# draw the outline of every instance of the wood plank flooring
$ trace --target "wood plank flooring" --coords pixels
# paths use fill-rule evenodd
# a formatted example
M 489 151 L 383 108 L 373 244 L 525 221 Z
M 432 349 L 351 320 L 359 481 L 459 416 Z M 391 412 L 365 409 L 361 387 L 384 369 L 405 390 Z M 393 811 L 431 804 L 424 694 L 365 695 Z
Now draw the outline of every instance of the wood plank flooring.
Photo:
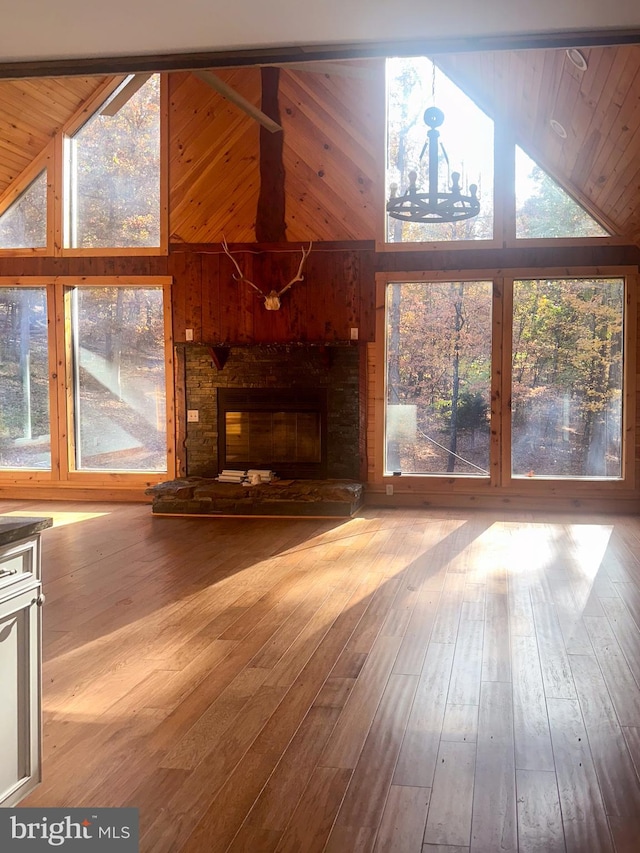
M 56 525 L 43 533 L 44 607 L 44 780 L 23 806 L 135 806 L 140 810 L 141 850 L 147 853 L 357 853 L 627 853 L 640 849 L 640 520 L 627 517 L 372 509 L 351 520 L 215 519 L 153 519 L 148 505 L 0 501 L 0 513 L 53 515 Z

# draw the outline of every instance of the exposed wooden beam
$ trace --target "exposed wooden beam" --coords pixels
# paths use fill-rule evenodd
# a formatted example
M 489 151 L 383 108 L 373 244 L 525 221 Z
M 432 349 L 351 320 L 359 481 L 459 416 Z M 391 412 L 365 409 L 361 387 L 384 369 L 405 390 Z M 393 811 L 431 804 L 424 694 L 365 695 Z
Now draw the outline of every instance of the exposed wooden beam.
M 299 62 L 283 63 L 278 66 L 286 70 L 293 70 L 326 75 L 350 78 L 365 79 L 371 79 L 372 75 L 370 68 L 359 66 L 353 63 L 348 65 L 335 62 L 313 61 L 307 62 Z M 263 67 L 268 67 L 269 63 L 265 63 Z
M 286 240 L 285 191 L 285 175 L 283 157 L 284 134 L 270 134 L 263 126 L 260 130 L 260 191 L 257 205 L 255 231 L 257 242 L 278 242 Z M 261 105 L 264 112 L 270 116 L 272 121 L 280 123 L 279 102 L 279 83 L 280 69 L 276 67 L 261 68 L 262 97 Z
M 246 113 L 261 124 L 269 132 L 274 133 L 282 131 L 281 125 L 274 121 L 261 110 L 241 95 L 234 89 L 212 72 L 208 70 L 194 71 L 193 73 L 221 95 Z
M 104 107 L 100 111 L 101 115 L 112 117 L 116 115 L 133 96 L 151 77 L 152 73 L 146 73 L 132 75 L 117 93 L 113 97 L 105 103 Z
M 554 33 L 532 33 L 524 35 L 511 35 L 383 41 L 369 43 L 296 46 L 287 45 L 271 48 L 180 53 L 154 54 L 50 60 L 38 60 L 0 63 L 0 79 L 21 79 L 35 77 L 58 77 L 188 70 L 273 64 L 278 65 L 297 62 L 375 58 L 390 56 L 408 56 L 479 51 L 515 50 L 640 44 L 640 28 L 625 28 L 602 31 L 583 31 L 577 30 Z

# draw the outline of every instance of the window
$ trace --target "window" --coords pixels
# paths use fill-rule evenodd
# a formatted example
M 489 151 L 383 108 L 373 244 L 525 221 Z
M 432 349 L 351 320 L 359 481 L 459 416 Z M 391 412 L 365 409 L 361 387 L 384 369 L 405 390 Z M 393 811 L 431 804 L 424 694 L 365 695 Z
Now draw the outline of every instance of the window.
M 513 295 L 512 362 L 512 470 L 514 476 L 585 477 L 620 478 L 622 474 L 622 421 L 624 281 L 620 279 L 538 279 L 515 281 Z
M 28 468 L 35 469 L 49 469 L 51 465 L 47 323 L 47 300 L 45 287 L 0 287 L 0 469 Z
M 477 217 L 453 223 L 414 223 L 401 221 L 387 216 L 387 243 L 477 240 L 493 239 L 493 183 L 494 160 L 493 121 L 426 57 L 387 59 L 387 199 L 393 192 L 403 196 L 410 183 L 410 172 L 416 171 L 418 191 L 426 192 L 428 184 L 428 160 L 427 127 L 423 120 L 425 109 L 436 104 L 444 113 L 444 122 L 440 129 L 438 160 L 438 186 L 441 191 L 451 190 L 453 172 L 459 172 L 462 191 L 468 193 L 471 184 L 477 184 L 481 208 Z
M 390 284 L 387 290 L 387 390 L 386 470 L 391 472 L 440 474 L 453 473 L 488 476 L 489 456 L 489 419 L 491 388 L 491 329 L 492 283 L 487 281 L 472 282 L 451 281 L 447 282 L 407 282 Z
M 466 63 L 459 57 L 442 57 L 434 62 L 427 57 L 391 58 L 386 63 L 387 97 L 386 153 L 386 203 L 405 204 L 404 219 L 386 213 L 384 241 L 391 249 L 394 244 L 423 244 L 501 240 L 507 245 L 523 239 L 580 238 L 608 238 L 613 236 L 515 142 L 516 117 L 521 115 L 520 108 L 505 95 L 503 75 L 508 73 L 503 66 L 484 63 L 478 54 L 474 63 Z M 450 192 L 455 185 L 454 173 L 459 173 L 460 190 L 465 197 L 476 184 L 480 213 L 452 222 L 435 222 L 435 193 Z M 429 142 L 426 110 L 435 105 L 444 112 L 444 122 L 438 127 L 437 182 L 429 179 Z M 482 100 L 488 115 L 438 67 L 438 61 L 462 79 Z M 431 222 L 413 222 L 406 219 L 408 205 L 411 198 Z M 532 139 L 531 144 L 543 145 L 541 139 Z
M 516 180 L 516 238 L 600 237 L 610 236 L 608 232 L 517 145 L 515 150 Z
M 633 446 L 625 444 L 625 422 L 632 422 L 634 364 L 627 318 L 632 293 L 623 275 L 518 277 L 481 280 L 387 280 L 401 275 L 385 276 L 385 362 L 384 475 L 424 475 L 443 478 L 483 479 L 498 487 L 534 480 L 628 482 L 633 473 Z
M 73 289 L 71 305 L 74 377 L 75 469 L 80 470 L 127 470 L 166 471 L 166 417 L 163 297 L 162 288 L 78 287 Z
M 169 279 L 112 280 L 101 278 L 74 279 L 62 277 L 36 286 L 0 284 L 0 470 L 18 480 L 54 480 L 89 479 L 95 482 L 132 482 L 132 478 L 172 472 L 171 440 L 172 398 L 170 362 Z
M 39 175 L 0 216 L 0 248 L 5 249 L 38 248 L 47 247 L 47 173 L 45 168 Z
M 65 139 L 65 220 L 64 245 L 68 248 L 124 247 L 155 247 L 160 245 L 160 75 L 153 75 L 114 115 L 98 112 L 73 136 Z

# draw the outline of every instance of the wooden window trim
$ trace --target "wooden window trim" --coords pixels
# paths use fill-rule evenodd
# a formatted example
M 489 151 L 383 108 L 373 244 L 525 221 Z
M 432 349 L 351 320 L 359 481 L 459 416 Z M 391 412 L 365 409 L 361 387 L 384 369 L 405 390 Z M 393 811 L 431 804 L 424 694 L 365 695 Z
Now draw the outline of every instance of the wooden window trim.
M 80 109 L 65 125 L 58 136 L 55 157 L 56 167 L 56 199 L 60 199 L 56 206 L 57 218 L 55 228 L 54 255 L 60 257 L 96 257 L 167 256 L 169 252 L 169 213 L 168 209 L 169 189 L 169 99 L 167 74 L 160 74 L 160 111 L 159 116 L 160 128 L 159 132 L 160 142 L 160 193 L 159 214 L 160 236 L 159 245 L 146 247 L 115 247 L 71 248 L 64 246 L 64 214 L 63 210 L 65 197 L 64 174 L 64 139 L 74 136 L 92 117 L 110 95 L 122 84 L 126 77 L 114 77 L 107 81 Z
M 535 268 L 439 271 L 413 271 L 376 274 L 376 342 L 370 349 L 370 364 L 373 368 L 373 404 L 369 406 L 368 436 L 370 457 L 373 461 L 370 482 L 371 491 L 381 493 L 387 485 L 394 485 L 394 496 L 407 503 L 424 503 L 426 497 L 433 497 L 434 502 L 461 503 L 493 497 L 514 506 L 523 501 L 540 505 L 550 497 L 567 503 L 575 501 L 621 499 L 625 501 L 637 501 L 637 480 L 636 443 L 640 427 L 636 427 L 636 382 L 638 351 L 636 342 L 638 323 L 637 297 L 640 280 L 637 267 L 622 266 Z M 623 453 L 622 478 L 614 480 L 586 479 L 559 479 L 550 477 L 522 478 L 511 477 L 510 418 L 507 405 L 511 392 L 511 347 L 504 343 L 510 341 L 512 282 L 517 279 L 617 277 L 625 278 L 625 303 L 623 403 Z M 474 477 L 420 474 L 403 474 L 399 477 L 384 473 L 386 374 L 386 284 L 397 282 L 473 281 L 494 280 L 493 327 L 494 335 L 492 356 L 490 477 Z
M 508 248 L 587 246 L 610 246 L 633 245 L 633 241 L 623 235 L 618 234 L 602 237 L 520 238 L 516 237 L 515 150 L 516 144 L 524 150 L 526 145 L 513 134 L 505 120 L 499 115 L 488 117 L 493 121 L 494 135 L 494 174 L 493 187 L 494 219 L 493 238 L 461 241 L 428 241 L 393 243 L 387 241 L 386 187 L 387 137 L 387 120 L 385 109 L 384 147 L 382 154 L 382 179 L 380 183 L 381 215 L 378 219 L 375 247 L 378 253 L 431 251 Z M 614 231 L 613 224 L 602 219 L 588 199 L 571 197 L 599 224 L 608 231 Z M 554 175 L 549 174 L 552 180 L 558 182 Z
M 52 140 L 40 154 L 35 158 L 11 184 L 0 197 L 0 216 L 6 213 L 36 178 L 45 170 L 47 175 L 46 200 L 46 246 L 40 247 L 10 248 L 0 248 L 0 258 L 11 257 L 32 257 L 52 255 L 54 245 L 53 238 L 54 178 L 55 169 L 54 160 L 54 144 Z
M 0 215 L 6 211 L 43 169 L 47 168 L 47 247 L 16 249 L 0 249 L 0 258 L 28 257 L 104 257 L 167 256 L 169 252 L 169 98 L 167 73 L 161 73 L 160 78 L 160 201 L 159 209 L 160 231 L 160 245 L 148 247 L 121 247 L 65 248 L 63 237 L 63 209 L 65 196 L 63 160 L 64 156 L 64 139 L 77 133 L 91 118 L 104 102 L 125 80 L 127 75 L 110 77 L 82 104 L 53 138 L 40 155 L 33 160 L 0 197 Z
M 0 287 L 47 287 L 50 424 L 51 446 L 51 469 L 44 471 L 33 469 L 8 469 L 0 471 L 0 489 L 9 485 L 55 488 L 87 487 L 93 489 L 124 488 L 138 491 L 151 484 L 176 477 L 174 367 L 171 307 L 171 288 L 173 279 L 169 276 L 16 276 L 0 278 Z M 71 288 L 82 287 L 161 287 L 163 291 L 167 464 L 166 472 L 124 472 L 74 471 L 72 463 L 74 446 L 73 409 L 73 389 L 69 356 L 71 344 L 70 313 L 68 307 Z

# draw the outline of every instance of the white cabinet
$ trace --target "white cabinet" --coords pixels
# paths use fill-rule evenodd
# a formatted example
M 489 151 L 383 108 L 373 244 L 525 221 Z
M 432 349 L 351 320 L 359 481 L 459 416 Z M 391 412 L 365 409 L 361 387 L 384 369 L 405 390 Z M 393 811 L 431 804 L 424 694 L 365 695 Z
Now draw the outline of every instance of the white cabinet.
M 22 585 L 40 582 L 40 543 L 38 535 L 0 547 L 0 598 L 10 593 L 16 584 Z
M 0 708 L 0 805 L 10 806 L 22 799 L 40 780 L 40 617 L 41 609 L 38 602 L 41 595 L 39 585 L 0 601 L 0 668 L 2 687 Z
M 0 633 L 0 806 L 9 807 L 15 805 L 39 783 L 41 776 L 41 635 L 43 594 L 41 586 L 39 534 L 33 532 L 51 525 L 50 519 L 32 519 L 26 520 L 12 519 L 13 525 L 0 518 Z

